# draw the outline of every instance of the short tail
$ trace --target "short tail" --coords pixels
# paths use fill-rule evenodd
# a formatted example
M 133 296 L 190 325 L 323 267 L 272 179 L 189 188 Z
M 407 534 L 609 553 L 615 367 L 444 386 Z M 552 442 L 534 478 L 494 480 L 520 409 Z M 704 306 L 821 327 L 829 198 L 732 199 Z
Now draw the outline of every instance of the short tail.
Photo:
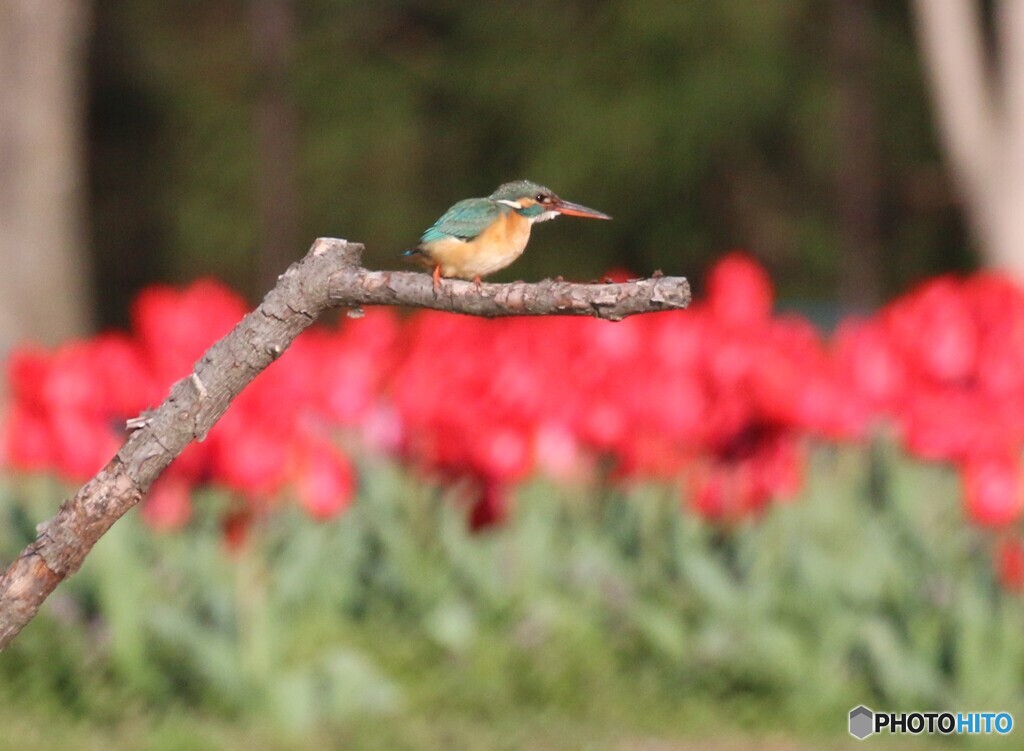
M 426 255 L 422 249 L 416 248 L 411 249 L 407 249 L 400 252 L 400 256 L 407 258 L 418 256 L 424 256 Z

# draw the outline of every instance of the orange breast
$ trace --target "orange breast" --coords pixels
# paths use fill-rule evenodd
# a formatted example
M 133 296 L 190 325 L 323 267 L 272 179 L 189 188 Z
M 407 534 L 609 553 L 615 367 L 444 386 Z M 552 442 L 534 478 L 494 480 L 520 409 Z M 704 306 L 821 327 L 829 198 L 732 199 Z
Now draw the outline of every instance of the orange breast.
M 531 225 L 529 221 L 515 212 L 511 211 L 498 219 L 477 237 L 469 241 L 447 238 L 428 244 L 425 248 L 434 262 L 441 266 L 441 276 L 468 279 L 486 276 L 508 266 L 522 254 L 529 240 Z

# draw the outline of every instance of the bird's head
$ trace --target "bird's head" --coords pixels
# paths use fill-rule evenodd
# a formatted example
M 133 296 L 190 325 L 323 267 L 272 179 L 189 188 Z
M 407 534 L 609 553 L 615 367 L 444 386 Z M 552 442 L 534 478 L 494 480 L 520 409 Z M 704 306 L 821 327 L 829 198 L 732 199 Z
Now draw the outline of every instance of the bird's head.
M 527 180 L 519 180 L 501 185 L 490 195 L 490 199 L 508 206 L 532 222 L 539 222 L 554 218 L 561 214 L 596 219 L 612 219 L 608 215 L 581 205 L 563 200 L 548 188 Z

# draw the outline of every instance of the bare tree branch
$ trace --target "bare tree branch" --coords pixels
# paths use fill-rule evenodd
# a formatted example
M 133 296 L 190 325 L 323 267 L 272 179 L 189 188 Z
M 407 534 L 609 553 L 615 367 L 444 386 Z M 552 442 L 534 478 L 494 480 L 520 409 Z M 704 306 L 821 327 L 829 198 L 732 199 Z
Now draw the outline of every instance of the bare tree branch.
M 440 290 L 436 295 L 431 285 L 425 284 L 423 273 L 370 271 L 360 268 L 350 273 L 336 275 L 331 281 L 329 295 L 336 305 L 399 305 L 434 309 L 485 317 L 569 315 L 586 315 L 616 321 L 637 313 L 687 307 L 690 295 L 689 286 L 683 278 L 659 277 L 615 284 L 580 284 L 548 279 L 538 283 L 479 284 L 460 280 L 443 280 Z
M 422 273 L 369 271 L 359 266 L 362 245 L 321 237 L 302 261 L 290 266 L 259 306 L 197 360 L 193 372 L 173 385 L 167 399 L 154 410 L 129 422 L 135 429 L 114 458 L 61 507 L 57 515 L 37 527 L 38 536 L 0 576 L 0 649 L 4 648 L 35 615 L 43 602 L 62 580 L 76 571 L 99 538 L 126 512 L 139 502 L 163 470 L 194 440 L 202 440 L 238 394 L 328 308 L 368 305 L 407 305 L 484 316 L 569 314 L 618 320 L 632 314 L 686 308 L 691 298 L 686 278 L 662 277 L 618 284 L 574 284 L 551 280 L 535 284 L 481 284 L 446 280 L 436 296 L 430 276 Z

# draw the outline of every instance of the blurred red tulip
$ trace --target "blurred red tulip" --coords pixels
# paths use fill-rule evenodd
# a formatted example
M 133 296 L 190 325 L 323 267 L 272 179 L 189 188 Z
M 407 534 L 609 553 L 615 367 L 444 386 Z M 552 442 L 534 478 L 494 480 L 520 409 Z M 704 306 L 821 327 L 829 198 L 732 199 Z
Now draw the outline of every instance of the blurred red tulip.
M 234 554 L 239 553 L 249 541 L 250 531 L 254 522 L 254 514 L 250 508 L 231 510 L 221 521 L 222 538 L 227 552 Z
M 707 302 L 713 316 L 726 327 L 747 328 L 756 327 L 768 320 L 772 310 L 774 293 L 770 278 L 762 266 L 744 252 L 734 251 L 721 258 L 710 271 L 707 280 Z
M 622 323 L 565 318 L 486 320 L 427 311 L 402 319 L 390 310 L 370 310 L 363 319 L 309 331 L 242 393 L 204 443 L 191 445 L 173 466 L 176 482 L 155 489 L 154 524 L 171 524 L 193 485 L 212 482 L 227 486 L 251 501 L 265 501 L 291 486 L 299 503 L 315 518 L 328 518 L 346 509 L 356 485 L 349 459 L 324 437 L 339 431 L 362 436 L 364 446 L 447 477 L 470 477 L 484 489 L 472 515 L 473 524 L 492 523 L 504 514 L 510 486 L 537 471 L 570 481 L 606 465 L 622 478 L 687 480 L 694 509 L 710 518 L 734 519 L 797 493 L 803 477 L 803 440 L 858 440 L 879 420 L 895 425 L 907 451 L 919 458 L 957 463 L 963 474 L 967 515 L 980 524 L 999 525 L 1019 518 L 1022 502 L 1016 457 L 1024 444 L 1024 290 L 996 273 L 934 279 L 891 303 L 875 317 L 841 323 L 829 347 L 807 319 L 772 314 L 773 290 L 764 268 L 743 253 L 729 253 L 709 272 L 706 299 L 684 311 L 632 318 Z M 52 470 L 80 480 L 102 466 L 119 446 L 124 419 L 163 398 L 172 382 L 188 374 L 196 358 L 245 314 L 244 301 L 216 282 L 201 281 L 181 290 L 153 286 L 133 306 L 133 332 L 109 334 L 46 351 L 29 345 L 11 352 L 6 369 L 12 401 L 5 422 L 4 458 L 8 466 L 25 471 Z M 248 528 L 250 508 L 234 526 Z
M 903 398 L 908 385 L 907 369 L 897 349 L 890 340 L 885 329 L 877 320 L 865 321 L 858 320 L 845 322 L 838 327 L 834 340 L 834 349 L 837 372 L 844 381 L 874 409 L 886 411 L 897 406 Z
M 289 477 L 291 440 L 287 435 L 250 422 L 240 417 L 232 420 L 226 415 L 215 428 L 218 433 L 211 462 L 212 479 L 252 500 L 267 499 L 280 491 Z
M 32 344 L 28 344 L 12 351 L 7 359 L 6 368 L 7 383 L 14 404 L 41 410 L 48 408 L 48 404 L 41 391 L 51 367 L 52 353 Z
M 75 481 L 85 481 L 105 466 L 114 456 L 120 447 L 122 438 L 113 428 L 102 420 L 89 415 L 69 411 L 58 415 L 51 422 L 50 437 L 54 445 L 56 470 L 65 478 Z
M 997 576 L 1000 583 L 1006 591 L 1018 594 L 1024 593 L 1024 543 L 1018 538 L 1014 537 L 1005 539 L 997 545 L 994 551 L 994 564 Z
M 632 279 L 637 279 L 636 275 L 627 269 L 623 268 L 613 268 L 601 276 L 601 280 L 616 283 L 621 283 L 626 282 Z
M 964 502 L 968 517 L 977 524 L 984 526 L 1002 526 L 1018 521 L 1024 508 L 1024 500 L 1019 461 L 1008 457 L 974 457 L 967 460 L 961 467 L 964 490 Z
M 347 458 L 334 445 L 322 440 L 314 440 L 302 446 L 300 450 L 301 455 L 296 473 L 296 491 L 303 507 L 313 519 L 324 520 L 336 516 L 346 509 L 352 501 L 355 487 L 354 472 Z
M 168 471 L 154 483 L 142 504 L 141 514 L 146 524 L 159 531 L 175 531 L 186 525 L 191 516 L 191 482 L 178 472 Z
M 978 333 L 960 281 L 949 277 L 941 277 L 928 282 L 888 307 L 885 313 L 886 321 L 892 341 L 905 352 L 909 364 L 924 378 L 938 384 L 956 384 L 966 382 L 975 372 L 978 343 Z
M 508 488 L 501 483 L 491 482 L 485 482 L 480 489 L 478 496 L 470 509 L 468 521 L 470 528 L 474 530 L 481 530 L 502 522 L 507 516 L 511 500 Z
M 473 462 L 478 473 L 483 477 L 502 483 L 508 483 L 521 480 L 530 474 L 533 469 L 533 450 L 529 440 L 522 430 L 515 429 L 509 426 L 497 426 L 491 425 L 481 431 L 471 443 L 473 450 Z
M 216 280 L 198 280 L 182 290 L 156 285 L 148 288 L 139 295 L 132 307 L 132 328 L 152 364 L 157 377 L 169 387 L 173 381 L 188 374 L 194 363 L 209 346 L 233 328 L 249 310 L 244 300 Z
M 563 423 L 545 422 L 538 427 L 534 442 L 534 451 L 533 464 L 544 474 L 557 480 L 570 481 L 581 479 L 586 473 L 588 468 L 583 449 L 578 438 L 568 426 Z
M 4 454 L 9 467 L 24 472 L 37 472 L 55 469 L 57 465 L 56 448 L 52 437 L 48 419 L 28 404 L 15 400 L 7 412 L 4 430 Z
M 137 342 L 127 335 L 119 334 L 102 334 L 91 341 L 88 354 L 88 367 L 95 369 L 95 377 L 100 384 L 99 403 L 92 405 L 92 409 L 110 412 L 123 418 L 133 417 L 147 407 L 156 405 L 162 400 L 168 384 L 161 384 L 156 381 L 145 360 L 145 354 Z
M 798 440 L 792 433 L 777 431 L 763 437 L 751 459 L 755 486 L 760 496 L 782 501 L 794 498 L 800 491 L 803 485 L 804 459 Z
M 724 522 L 734 522 L 763 507 L 769 498 L 763 489 L 756 484 L 749 461 L 741 461 L 728 464 L 713 464 L 702 467 L 698 466 L 690 475 L 688 491 L 691 505 L 698 514 L 709 521 Z

